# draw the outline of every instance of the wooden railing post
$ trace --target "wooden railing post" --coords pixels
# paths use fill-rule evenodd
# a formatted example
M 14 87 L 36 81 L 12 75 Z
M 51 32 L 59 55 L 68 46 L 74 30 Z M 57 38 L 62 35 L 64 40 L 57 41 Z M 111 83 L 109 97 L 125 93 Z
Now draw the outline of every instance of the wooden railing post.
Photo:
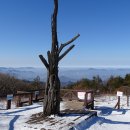
M 38 99 L 38 95 L 35 95 L 35 100 L 37 103 Z
M 35 101 L 38 102 L 38 99 L 39 91 L 35 91 Z
M 94 92 L 92 92 L 92 106 L 91 108 L 93 111 L 94 107 Z
M 7 104 L 6 108 L 9 109 L 11 109 L 11 101 L 13 98 L 13 94 L 9 94 L 8 96 L 7 94 Z
M 29 98 L 29 105 L 32 105 L 33 95 L 33 93 L 30 93 Z
M 21 96 L 19 95 L 17 95 L 17 107 L 22 107 L 21 100 Z
M 120 109 L 120 96 L 118 96 L 118 109 Z
M 120 109 L 120 96 L 118 96 L 118 100 L 117 103 L 114 108 Z
M 84 105 L 86 109 L 87 106 L 87 91 L 85 94 Z
M 5 108 L 10 109 L 11 109 L 11 100 L 7 100 L 7 107 Z
M 85 93 L 85 95 L 84 104 L 85 108 L 89 109 L 90 107 L 93 111 L 94 107 L 94 92 L 93 91 L 89 92 L 91 91 Z
M 129 95 L 127 95 L 127 105 L 129 108 Z

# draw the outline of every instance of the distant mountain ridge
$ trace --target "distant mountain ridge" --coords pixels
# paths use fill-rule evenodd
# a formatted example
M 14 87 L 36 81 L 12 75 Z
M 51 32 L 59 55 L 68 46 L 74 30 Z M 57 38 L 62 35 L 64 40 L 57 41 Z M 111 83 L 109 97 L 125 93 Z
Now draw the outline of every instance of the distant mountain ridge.
M 59 71 L 59 75 L 61 82 L 66 83 L 70 82 L 74 82 L 83 78 L 87 78 L 92 79 L 93 76 L 97 76 L 98 75 L 104 80 L 108 79 L 111 76 L 119 76 L 123 77 L 127 74 L 130 74 L 130 68 L 78 68 L 60 67 Z M 44 68 L 25 67 L 13 68 L 0 67 L 0 73 L 3 73 L 8 74 L 15 77 L 20 79 L 29 80 L 31 81 L 38 76 L 40 77 L 41 81 L 46 81 L 46 69 Z

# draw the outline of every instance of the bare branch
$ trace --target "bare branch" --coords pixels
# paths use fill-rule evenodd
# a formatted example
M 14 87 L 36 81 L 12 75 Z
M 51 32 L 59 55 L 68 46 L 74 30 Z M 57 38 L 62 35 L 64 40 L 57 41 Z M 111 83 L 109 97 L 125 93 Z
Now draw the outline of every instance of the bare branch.
M 60 54 L 60 53 L 65 46 L 64 44 L 61 44 L 58 51 L 58 54 Z
M 69 41 L 65 43 L 65 46 L 71 43 L 75 40 L 81 35 L 79 34 L 76 35 L 76 36 Z
M 59 55 L 59 61 L 66 55 L 73 49 L 75 45 L 71 45 L 60 57 Z
M 58 47 L 57 33 L 57 22 L 58 8 L 58 0 L 54 0 L 54 10 L 51 21 L 52 37 L 52 52 L 54 50 L 58 50 L 59 46 Z
M 42 55 L 39 55 L 39 59 L 40 58 L 42 62 L 48 70 L 49 66 L 49 65 L 46 60 Z
M 60 53 L 64 47 L 68 45 L 78 38 L 80 35 L 81 34 L 77 34 L 76 36 L 69 41 L 63 44 L 61 44 L 61 45 L 58 52 L 60 55 Z

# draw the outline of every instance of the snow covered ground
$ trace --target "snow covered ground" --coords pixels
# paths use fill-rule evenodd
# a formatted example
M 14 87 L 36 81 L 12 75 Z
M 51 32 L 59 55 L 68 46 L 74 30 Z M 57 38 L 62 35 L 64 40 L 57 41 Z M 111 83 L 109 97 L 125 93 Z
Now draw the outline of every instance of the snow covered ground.
M 117 97 L 111 96 L 112 97 L 107 96 L 109 97 L 101 97 L 99 101 L 99 102 L 96 103 L 96 108 L 98 112 L 98 117 L 95 117 L 89 125 L 88 130 L 130 130 L 130 107 L 127 107 L 127 104 L 126 97 L 122 97 L 121 100 L 121 108 L 120 110 L 114 109 L 113 108 L 115 105 L 117 101 Z
M 96 97 L 95 100 L 95 108 L 99 116 L 91 118 L 87 121 L 83 120 L 88 116 L 82 116 L 84 117 L 74 120 L 78 117 L 74 116 L 58 117 L 51 116 L 50 118 L 52 119 L 51 123 L 46 121 L 35 124 L 27 124 L 26 122 L 30 119 L 31 115 L 37 113 L 42 112 L 43 109 L 42 104 L 43 103 L 39 104 L 36 103 L 30 106 L 21 107 L 19 108 L 15 108 L 13 105 L 13 108 L 9 110 L 5 110 L 5 104 L 4 104 L 0 102 L 0 130 L 41 130 L 43 127 L 44 129 L 43 130 L 56 130 L 61 129 L 68 130 L 72 124 L 72 126 L 74 125 L 76 130 L 130 130 L 130 107 L 127 107 L 127 103 L 126 98 L 125 96 L 121 97 L 121 108 L 120 110 L 114 109 L 114 107 L 117 101 L 117 97 L 115 96 L 103 96 L 101 97 Z M 61 104 L 61 108 L 64 109 L 65 109 L 65 104 L 63 101 Z M 77 126 L 75 125 L 81 122 L 81 124 Z M 66 124 L 70 124 L 70 126 L 68 125 Z M 58 122 L 60 123 L 55 123 Z

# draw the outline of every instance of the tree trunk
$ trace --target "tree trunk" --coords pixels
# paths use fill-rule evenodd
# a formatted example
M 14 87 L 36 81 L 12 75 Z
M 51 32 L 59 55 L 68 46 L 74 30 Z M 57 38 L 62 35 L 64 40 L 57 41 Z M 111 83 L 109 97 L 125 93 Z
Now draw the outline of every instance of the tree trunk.
M 52 47 L 51 51 L 52 52 L 48 51 L 48 63 L 49 61 L 48 73 L 46 85 L 45 91 L 44 110 L 43 112 L 45 116 L 47 116 L 53 114 L 59 114 L 60 110 L 60 81 L 58 75 L 58 61 L 59 63 L 58 56 L 59 58 L 58 50 L 59 46 L 58 48 L 57 31 L 57 21 L 58 5 L 58 0 L 54 0 L 54 6 L 55 4 L 54 11 L 52 17 L 51 25 L 52 31 Z
M 44 101 L 44 105 L 43 112 L 44 116 L 47 116 L 53 114 L 59 114 L 60 112 L 60 81 L 58 75 L 58 67 L 51 69 L 50 67 L 50 71 L 49 69 L 47 79 L 45 91 Z
M 58 5 L 58 0 L 54 0 L 54 11 L 52 17 L 51 23 L 52 35 L 52 46 L 51 51 L 47 51 L 48 61 L 41 55 L 39 55 L 39 56 L 41 60 L 45 66 L 47 70 L 47 80 L 45 90 L 44 103 L 43 112 L 43 116 L 49 116 L 53 114 L 59 114 L 60 112 L 60 81 L 58 75 L 58 64 L 61 59 L 65 56 L 73 49 L 74 45 L 71 45 L 65 52 L 61 54 L 62 50 L 68 45 L 70 44 L 80 36 L 79 34 L 77 35 L 69 41 L 65 43 L 60 45 L 60 47 L 59 47 L 57 35 L 57 23 Z

